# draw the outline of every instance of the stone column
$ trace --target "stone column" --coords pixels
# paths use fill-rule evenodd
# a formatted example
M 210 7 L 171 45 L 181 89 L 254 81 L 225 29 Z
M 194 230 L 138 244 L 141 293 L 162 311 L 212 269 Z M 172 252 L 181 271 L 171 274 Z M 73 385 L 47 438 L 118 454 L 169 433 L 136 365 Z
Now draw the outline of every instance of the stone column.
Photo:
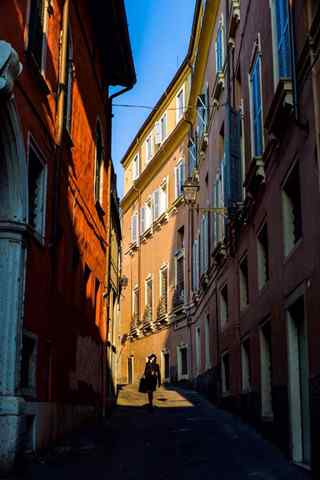
M 22 68 L 16 53 L 8 43 L 0 41 L 0 122 L 1 126 L 0 135 L 0 470 L 9 470 L 13 464 L 20 446 L 25 428 L 24 401 L 19 392 L 23 314 L 24 287 L 26 252 L 24 242 L 27 214 L 27 169 L 24 142 L 15 105 L 13 94 L 14 83 Z

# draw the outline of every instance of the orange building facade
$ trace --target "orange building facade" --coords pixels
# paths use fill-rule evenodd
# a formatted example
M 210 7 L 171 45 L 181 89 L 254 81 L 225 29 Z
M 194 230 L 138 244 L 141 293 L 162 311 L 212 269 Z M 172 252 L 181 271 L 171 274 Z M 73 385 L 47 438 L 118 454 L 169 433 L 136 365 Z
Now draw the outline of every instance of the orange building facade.
M 111 205 L 111 101 L 108 96 L 109 85 L 118 85 L 129 88 L 136 82 L 123 2 L 111 2 L 103 12 L 104 24 L 100 23 L 101 8 L 96 1 L 91 3 L 54 0 L 25 0 L 21 2 L 3 1 L 0 7 L 1 24 L 0 29 L 0 235 L 0 323 L 2 332 L 0 344 L 0 464 L 3 469 L 10 468 L 21 451 L 43 448 L 67 431 L 79 425 L 84 419 L 105 413 L 110 389 L 107 384 L 108 374 L 107 340 L 110 309 L 108 291 L 110 271 L 107 265 L 110 231 Z M 105 22 L 109 26 L 105 35 Z

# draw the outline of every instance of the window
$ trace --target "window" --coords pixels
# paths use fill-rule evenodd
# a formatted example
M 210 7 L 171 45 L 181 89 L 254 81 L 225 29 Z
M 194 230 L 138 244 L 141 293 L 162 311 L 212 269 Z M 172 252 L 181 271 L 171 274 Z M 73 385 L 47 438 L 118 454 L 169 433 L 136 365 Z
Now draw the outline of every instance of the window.
M 207 132 L 208 121 L 209 105 L 209 93 L 208 89 L 209 87 L 207 85 L 206 92 L 206 93 L 199 95 L 197 101 L 197 133 L 198 137 L 202 137 L 203 134 Z
M 183 250 L 184 248 L 184 226 L 183 226 L 179 228 L 177 232 L 177 250 Z
M 157 189 L 153 194 L 153 220 L 156 220 L 160 215 L 160 189 Z
M 267 224 L 264 224 L 258 235 L 257 243 L 258 265 L 258 286 L 260 290 L 263 288 L 269 279 L 269 254 L 268 235 Z
M 139 156 L 138 154 L 134 156 L 132 163 L 132 180 L 135 181 L 139 176 Z
M 217 74 L 222 72 L 223 71 L 224 63 L 224 33 L 223 24 L 221 20 L 219 26 L 219 27 L 217 32 L 215 44 L 215 60 L 216 72 Z
M 195 344 L 196 348 L 195 349 L 196 371 L 197 375 L 200 371 L 201 365 L 201 333 L 200 326 L 197 326 L 195 330 Z
M 276 78 L 291 78 L 292 74 L 291 55 L 291 42 L 290 37 L 289 14 L 288 0 L 272 0 L 272 10 L 274 39 L 275 69 Z
M 131 242 L 133 243 L 137 243 L 138 239 L 138 214 L 136 213 L 134 213 L 131 218 Z
M 140 229 L 142 235 L 145 232 L 146 228 L 146 207 L 141 207 L 140 216 Z
M 162 143 L 166 138 L 167 134 L 167 114 L 165 113 L 162 117 L 160 121 L 161 131 L 161 139 Z
M 160 146 L 162 142 L 164 142 L 167 136 L 167 113 L 165 112 L 160 119 L 160 121 L 155 122 L 155 144 Z
M 145 230 L 147 230 L 150 228 L 151 228 L 153 221 L 153 209 L 151 196 L 146 203 L 145 206 Z
M 180 197 L 182 195 L 183 191 L 183 187 L 185 179 L 184 170 L 184 161 L 180 160 L 175 168 L 175 194 L 176 198 Z
M 189 139 L 188 150 L 189 172 L 189 176 L 193 177 L 192 176 L 197 167 L 197 149 L 196 144 L 193 138 L 191 138 Z
M 220 167 L 217 173 L 215 183 L 213 187 L 213 206 L 216 208 L 225 208 L 224 178 L 225 162 L 225 158 L 220 162 Z M 215 247 L 218 242 L 223 242 L 225 235 L 225 219 L 224 215 L 218 214 L 213 214 L 213 242 Z
M 185 104 L 184 95 L 184 89 L 181 89 L 178 94 L 176 98 L 176 123 L 178 123 L 181 119 L 183 117 L 184 111 L 184 102 Z
M 174 298 L 173 300 L 174 306 L 177 306 L 183 304 L 184 300 L 184 254 L 183 250 L 181 250 L 176 253 L 175 260 L 175 281 L 176 279 L 175 286 Z
M 99 120 L 96 127 L 95 140 L 96 155 L 95 162 L 95 179 L 94 188 L 95 202 L 98 202 L 102 207 L 103 199 L 103 181 L 104 159 L 104 149 L 101 128 Z
M 211 368 L 210 353 L 210 327 L 209 316 L 207 315 L 205 319 L 205 364 L 206 370 L 210 369 Z
M 193 265 L 192 272 L 192 287 L 193 291 L 195 291 L 199 289 L 199 244 L 198 240 L 194 240 L 193 242 L 192 261 L 192 267 Z
M 166 212 L 166 211 L 168 207 L 168 196 L 167 179 L 165 179 L 162 183 L 160 187 L 160 215 L 161 215 Z
M 24 331 L 22 341 L 21 367 L 20 386 L 22 390 L 29 394 L 36 395 L 36 364 L 37 342 L 36 336 L 28 332 Z
M 152 158 L 153 153 L 152 146 L 152 137 L 151 135 L 147 138 L 146 143 L 146 163 L 150 163 L 149 162 Z
M 207 272 L 209 264 L 209 227 L 208 214 L 206 213 L 207 214 L 203 215 L 201 220 L 200 227 L 200 275 L 201 275 L 206 272 Z
M 240 265 L 239 271 L 240 291 L 240 309 L 242 309 L 246 307 L 249 303 L 249 286 L 248 265 L 248 258 L 247 256 L 241 260 Z
M 72 106 L 72 96 L 73 74 L 74 69 L 73 56 L 73 46 L 71 26 L 69 23 L 68 34 L 67 62 L 66 87 L 65 85 L 66 90 L 65 95 L 65 110 L 64 114 L 65 122 L 65 128 L 71 135 Z
M 178 376 L 178 380 L 188 379 L 188 346 L 186 345 L 181 345 L 177 347 L 177 360 L 178 366 L 177 364 Z
M 167 352 L 163 352 L 164 371 L 164 380 L 169 381 L 170 381 L 170 356 L 169 352 L 165 351 Z
M 284 244 L 285 256 L 287 256 L 300 239 L 302 236 L 302 224 L 301 201 L 300 186 L 299 169 L 299 165 L 297 162 L 289 175 L 282 189 L 282 204 L 284 231 Z
M 250 343 L 249 339 L 248 339 L 241 344 L 241 355 L 242 377 L 242 392 L 246 392 L 250 391 L 251 383 L 251 360 L 250 347 Z
M 168 295 L 168 268 L 169 267 L 165 266 L 161 268 L 160 273 L 160 294 L 161 302 L 160 300 L 161 306 L 161 312 L 159 312 L 165 314 L 167 313 Z
M 30 11 L 28 27 L 29 31 L 28 42 L 28 50 L 32 55 L 33 58 L 40 70 L 42 70 L 44 65 L 44 59 L 46 52 L 46 33 L 45 33 L 47 17 L 46 6 L 46 0 L 30 0 Z
M 261 381 L 260 385 L 261 389 L 261 411 L 262 417 L 271 418 L 273 417 L 272 396 L 272 366 L 271 333 L 271 327 L 269 322 L 261 328 L 259 333 L 260 345 L 260 357 L 261 377 Z
M 139 287 L 137 286 L 136 285 L 133 291 L 132 310 L 132 319 L 134 324 L 135 324 L 136 326 L 139 321 Z
M 228 322 L 229 316 L 228 296 L 228 288 L 226 284 L 221 290 L 220 293 L 220 319 L 221 327 L 226 326 L 224 325 Z
M 29 224 L 42 238 L 45 234 L 46 196 L 47 168 L 44 164 L 43 160 L 39 152 L 30 140 L 28 160 L 28 183 L 29 205 Z
M 222 356 L 222 394 L 226 394 L 230 392 L 230 368 L 229 355 L 230 354 L 226 353 Z
M 255 59 L 250 75 L 250 90 L 251 112 L 251 122 L 252 142 L 252 146 L 253 156 L 258 157 L 262 156 L 263 152 L 263 123 L 262 106 L 261 83 L 261 56 L 258 54 Z
M 145 290 L 145 300 L 146 312 L 146 316 L 145 320 L 150 321 L 152 320 L 152 307 L 153 303 L 152 298 L 152 277 L 150 276 L 146 279 Z

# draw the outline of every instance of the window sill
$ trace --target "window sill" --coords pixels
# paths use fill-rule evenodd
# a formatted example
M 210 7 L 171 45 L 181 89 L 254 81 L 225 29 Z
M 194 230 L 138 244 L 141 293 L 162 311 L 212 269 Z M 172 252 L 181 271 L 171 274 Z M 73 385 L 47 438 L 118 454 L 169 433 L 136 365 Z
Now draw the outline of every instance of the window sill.
M 42 92 L 47 96 L 51 93 L 51 90 L 49 86 L 36 61 L 32 52 L 33 51 L 27 50 L 26 52 L 26 56 L 29 64 L 32 70 L 34 78 Z

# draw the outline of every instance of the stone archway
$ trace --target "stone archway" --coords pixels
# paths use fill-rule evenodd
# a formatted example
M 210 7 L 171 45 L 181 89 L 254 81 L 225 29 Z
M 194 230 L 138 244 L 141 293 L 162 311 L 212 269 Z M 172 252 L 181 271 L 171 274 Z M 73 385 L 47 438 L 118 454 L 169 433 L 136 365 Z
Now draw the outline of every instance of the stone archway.
M 27 166 L 23 136 L 15 104 L 13 93 L 14 83 L 22 68 L 16 53 L 8 43 L 0 41 L 0 469 L 9 469 L 15 458 L 19 442 L 19 433 L 23 428 L 23 400 L 19 395 L 19 377 L 21 349 L 26 252 L 24 240 L 27 224 L 28 203 L 27 172 Z

